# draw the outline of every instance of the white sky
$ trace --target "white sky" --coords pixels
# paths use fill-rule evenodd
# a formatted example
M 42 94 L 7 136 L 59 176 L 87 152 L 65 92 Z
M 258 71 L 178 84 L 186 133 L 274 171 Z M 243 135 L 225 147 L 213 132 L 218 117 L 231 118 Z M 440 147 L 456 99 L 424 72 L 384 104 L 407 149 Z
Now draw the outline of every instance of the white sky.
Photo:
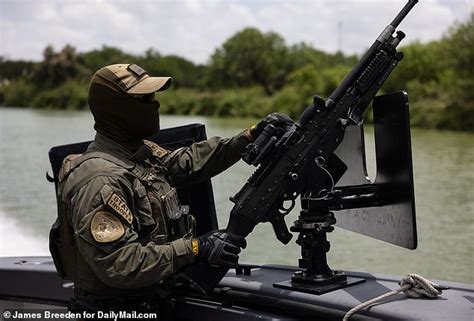
M 347 53 L 361 53 L 369 46 L 407 1 L 403 0 L 234 0 L 227 1 L 209 0 L 177 0 L 173 1 L 155 0 L 0 0 L 0 55 L 12 59 L 24 59 L 41 60 L 43 50 L 49 43 L 57 50 L 69 43 L 81 52 L 99 48 L 103 45 L 113 46 L 134 54 L 140 54 L 151 47 L 163 54 L 177 54 L 197 63 L 205 63 L 215 49 L 236 32 L 247 26 L 256 27 L 263 31 L 274 31 L 283 36 L 289 45 L 303 41 L 329 52 L 338 50 L 338 23 L 342 22 L 342 50 Z M 465 20 L 473 9 L 473 0 L 421 0 L 400 27 L 407 35 L 406 41 L 427 41 L 439 38 L 453 22 Z

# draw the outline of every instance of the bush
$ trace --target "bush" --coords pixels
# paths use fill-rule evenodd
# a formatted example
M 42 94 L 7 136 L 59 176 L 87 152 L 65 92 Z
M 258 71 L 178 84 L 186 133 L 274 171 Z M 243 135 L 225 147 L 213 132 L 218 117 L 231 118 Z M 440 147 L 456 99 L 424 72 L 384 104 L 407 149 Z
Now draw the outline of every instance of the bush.
M 272 109 L 271 104 L 271 99 L 265 94 L 263 89 L 258 87 L 251 87 L 249 88 L 244 88 L 233 90 L 229 90 L 221 91 L 217 98 L 217 106 L 216 112 L 212 115 L 219 116 L 246 117 L 260 117 L 267 113 Z
M 160 108 L 161 112 L 165 114 L 192 114 L 196 109 L 198 101 L 202 95 L 198 91 L 194 90 L 186 89 L 180 89 L 178 90 L 172 89 L 167 91 L 157 94 L 157 98 L 160 102 L 161 107 Z
M 263 89 L 256 87 L 246 88 L 233 90 L 209 91 L 203 91 L 187 89 L 170 90 L 166 92 L 157 94 L 161 107 L 161 112 L 165 114 L 178 114 L 215 116 L 224 117 L 259 117 L 272 111 L 271 99 L 265 95 Z
M 35 87 L 32 83 L 21 77 L 20 79 L 13 81 L 8 84 L 2 85 L 3 98 L 2 103 L 7 106 L 16 107 L 27 107 L 33 105 L 31 100 L 35 93 L 36 92 Z
M 87 106 L 87 91 L 88 85 L 74 80 L 68 80 L 63 84 L 56 88 L 40 92 L 34 99 L 32 105 L 37 108 L 73 109 L 85 109 Z
M 299 90 L 300 89 L 293 86 L 287 86 L 282 90 L 275 94 L 273 98 L 273 104 L 275 111 L 276 111 L 288 114 L 293 119 L 297 118 L 302 112 L 307 105 L 311 100 L 303 96 Z

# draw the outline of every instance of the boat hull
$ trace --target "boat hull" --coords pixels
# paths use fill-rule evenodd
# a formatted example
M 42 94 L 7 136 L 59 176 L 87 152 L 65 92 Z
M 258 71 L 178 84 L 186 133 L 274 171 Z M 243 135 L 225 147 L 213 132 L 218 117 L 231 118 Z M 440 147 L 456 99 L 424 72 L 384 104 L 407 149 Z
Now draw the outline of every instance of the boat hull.
M 345 313 L 358 304 L 395 289 L 399 288 L 400 277 L 366 273 L 345 271 L 349 277 L 364 279 L 365 282 L 320 295 L 277 288 L 274 284 L 289 280 L 292 274 L 300 269 L 294 267 L 275 265 L 243 265 L 243 269 L 229 271 L 215 291 L 207 296 L 195 293 L 174 296 L 172 300 L 174 308 L 173 312 L 176 320 L 304 320 L 310 318 L 314 320 L 341 320 Z M 0 257 L 0 310 L 11 309 L 45 309 L 66 310 L 67 305 L 73 294 L 73 284 L 62 281 L 56 274 L 54 265 L 50 257 Z M 434 281 L 441 285 L 450 287 L 437 299 L 409 299 L 403 294 L 399 294 L 367 309 L 363 309 L 350 319 L 355 320 L 472 320 L 474 304 L 474 288 L 472 284 L 465 284 L 442 281 Z

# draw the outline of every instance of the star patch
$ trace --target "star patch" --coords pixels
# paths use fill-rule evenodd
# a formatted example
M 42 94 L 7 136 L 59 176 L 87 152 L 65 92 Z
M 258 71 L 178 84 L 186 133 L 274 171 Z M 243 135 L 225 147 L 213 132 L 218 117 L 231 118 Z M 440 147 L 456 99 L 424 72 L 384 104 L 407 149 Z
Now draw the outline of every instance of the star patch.
M 94 216 L 92 220 L 90 229 L 92 236 L 96 242 L 101 243 L 107 243 L 112 242 L 119 239 L 125 234 L 125 230 L 123 225 L 121 221 L 113 214 L 109 212 L 103 211 L 98 211 Z

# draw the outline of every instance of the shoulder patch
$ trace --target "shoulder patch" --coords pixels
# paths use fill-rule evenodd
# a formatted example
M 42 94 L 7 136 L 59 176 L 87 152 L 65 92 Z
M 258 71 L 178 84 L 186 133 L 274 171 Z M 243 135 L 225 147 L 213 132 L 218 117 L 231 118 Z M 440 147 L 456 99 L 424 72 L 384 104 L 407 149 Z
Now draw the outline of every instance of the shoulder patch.
M 103 211 L 98 211 L 94 216 L 91 222 L 90 230 L 93 238 L 99 243 L 105 243 L 112 242 L 119 239 L 125 234 L 125 230 L 123 225 L 121 221 L 113 214 L 109 212 Z
M 113 193 L 107 202 L 107 205 L 111 208 L 118 214 L 122 217 L 130 224 L 131 224 L 133 220 L 133 216 L 125 201 L 117 194 Z
M 164 148 L 153 142 L 146 140 L 144 140 L 145 145 L 147 145 L 152 151 L 153 155 L 159 158 L 161 158 L 168 154 L 168 150 Z

